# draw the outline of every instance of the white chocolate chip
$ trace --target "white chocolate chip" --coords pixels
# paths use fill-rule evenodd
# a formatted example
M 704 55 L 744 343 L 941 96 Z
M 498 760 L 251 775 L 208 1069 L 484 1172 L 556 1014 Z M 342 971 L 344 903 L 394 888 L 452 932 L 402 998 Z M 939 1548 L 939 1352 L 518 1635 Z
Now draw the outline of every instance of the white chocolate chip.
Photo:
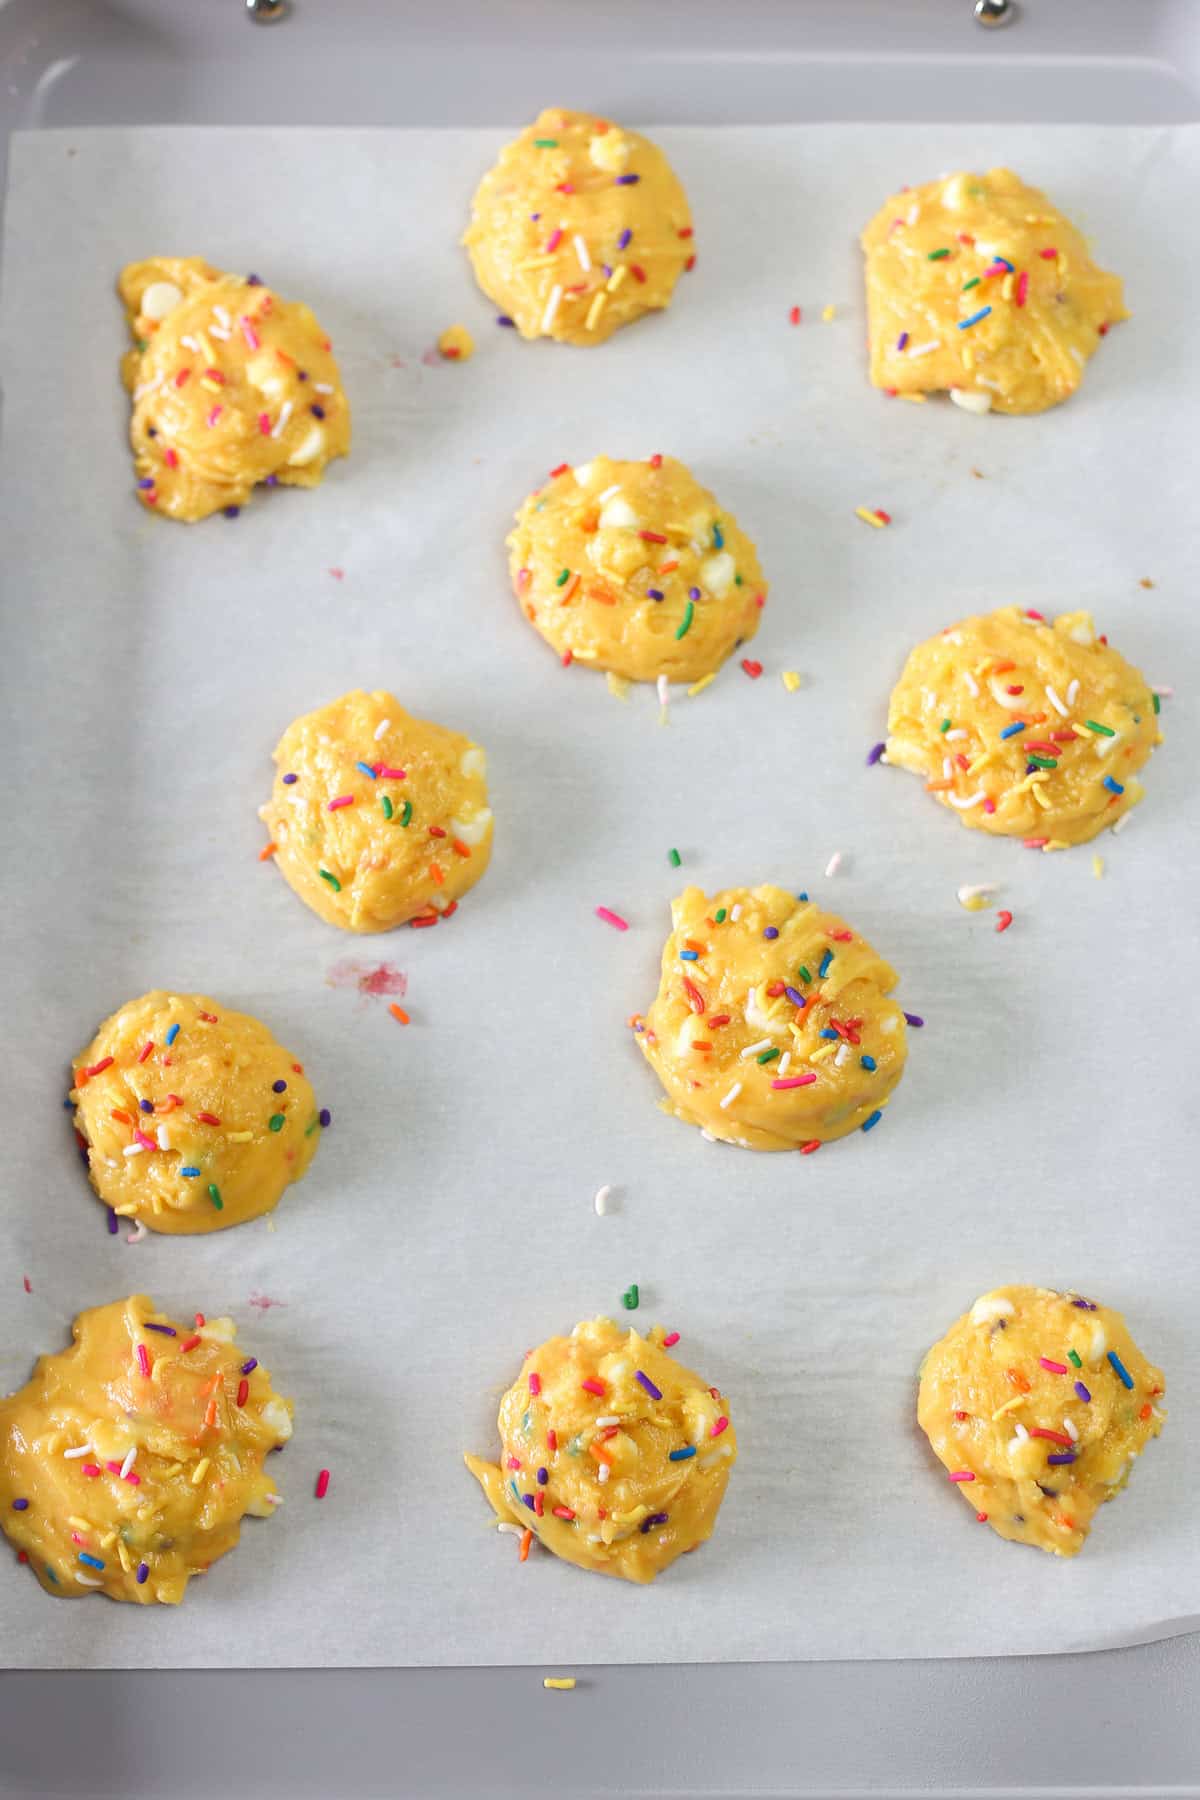
M 303 466 L 312 462 L 321 454 L 324 444 L 324 433 L 320 425 L 313 424 L 297 448 L 288 459 L 288 466 Z M 284 421 L 281 414 L 280 425 Z
M 493 816 L 490 808 L 484 807 L 468 819 L 454 818 L 450 819 L 450 826 L 455 835 L 468 845 L 477 845 L 484 840 L 491 828 Z
M 1004 1296 L 997 1293 L 990 1293 L 978 1298 L 971 1310 L 970 1319 L 972 1324 L 983 1324 L 1005 1316 L 1011 1316 L 1015 1310 L 1013 1303 Z
M 161 322 L 181 303 L 184 297 L 182 291 L 173 283 L 165 280 L 151 283 L 141 297 L 140 312 L 145 317 L 156 322 Z
M 589 140 L 588 150 L 589 158 L 594 166 L 609 173 L 620 173 L 626 165 L 630 152 L 629 141 L 623 132 L 613 129 L 594 136 Z
M 700 565 L 699 576 L 701 584 L 717 599 L 724 598 L 733 586 L 737 568 L 729 550 L 722 550 L 704 560 Z
M 464 752 L 460 762 L 461 773 L 466 777 L 483 777 L 486 773 L 487 762 L 485 750 L 477 745 L 472 745 Z
M 601 528 L 637 528 L 640 524 L 640 519 L 628 502 L 622 496 L 618 495 L 603 506 L 598 523 Z
M 594 464 L 589 462 L 575 467 L 573 472 L 578 485 L 585 487 L 589 484 L 594 470 Z
M 992 404 L 991 393 L 979 393 L 974 391 L 952 387 L 950 391 L 950 400 L 961 409 L 971 414 L 982 415 L 990 412 Z
M 1091 1360 L 1097 1362 L 1105 1355 L 1107 1348 L 1107 1336 L 1103 1325 L 1098 1322 L 1093 1325 L 1092 1335 L 1089 1353 Z
M 262 1406 L 261 1413 L 263 1424 L 269 1428 L 280 1441 L 287 1441 L 292 1436 L 292 1421 L 287 1409 L 279 1400 L 271 1399 Z

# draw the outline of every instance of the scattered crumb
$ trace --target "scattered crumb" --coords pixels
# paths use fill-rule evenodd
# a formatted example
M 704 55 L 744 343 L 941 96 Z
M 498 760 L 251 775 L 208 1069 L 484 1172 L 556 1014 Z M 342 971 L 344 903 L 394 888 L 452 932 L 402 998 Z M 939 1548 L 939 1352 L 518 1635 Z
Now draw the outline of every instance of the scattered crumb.
M 339 581 L 344 579 L 345 572 L 343 568 L 337 567 L 330 567 L 328 571 L 331 577 Z
M 575 1678 L 560 1677 L 544 1677 L 543 1682 L 543 1688 L 548 1690 L 567 1691 L 575 1690 L 577 1684 Z
M 970 472 L 975 479 L 986 479 L 982 471 L 976 468 L 972 468 Z
M 821 316 L 823 322 L 828 323 L 833 321 L 836 315 L 836 308 L 831 302 L 824 307 Z
M 710 672 L 688 688 L 688 697 L 695 697 L 711 684 L 716 678 L 716 672 Z
M 341 960 L 330 967 L 326 976 L 326 984 L 337 988 L 354 987 L 362 995 L 370 997 L 394 997 L 403 998 L 407 990 L 407 975 L 387 962 L 376 965 L 365 964 L 351 958 Z
M 792 326 L 797 326 L 801 323 L 802 317 L 802 312 L 799 305 L 795 305 L 790 309 L 789 316 L 789 321 Z
M 969 911 L 978 911 L 986 909 L 991 906 L 995 891 L 995 884 L 963 884 L 957 890 L 957 898 L 960 906 Z
M 604 1185 L 599 1188 L 594 1197 L 594 1207 L 597 1215 L 603 1217 L 608 1213 L 613 1190 L 611 1185 Z
M 23 1277 L 23 1283 L 25 1294 L 31 1294 L 33 1290 L 30 1279 L 27 1275 Z
M 474 343 L 470 333 L 466 327 L 460 324 L 455 324 L 443 331 L 437 341 L 438 352 L 445 361 L 467 361 L 474 352 Z
M 1145 589 L 1153 589 L 1156 585 L 1153 579 L 1148 577 L 1144 577 L 1139 579 L 1139 586 Z
M 832 878 L 837 874 L 843 863 L 843 852 L 835 851 L 830 858 L 825 869 L 825 878 Z
M 606 682 L 609 692 L 616 698 L 622 701 L 627 701 L 631 684 L 628 679 L 611 671 L 606 674 Z
M 284 1306 L 288 1303 L 256 1292 L 249 1295 L 248 1304 L 260 1309 L 265 1313 L 273 1307 Z
M 783 670 L 781 674 L 781 679 L 786 690 L 790 693 L 797 691 L 801 685 L 802 679 L 800 672 L 792 670 Z
M 741 662 L 741 667 L 748 677 L 756 680 L 760 678 L 763 672 L 763 664 L 759 661 L 749 658 L 744 658 Z
M 1104 859 L 1098 854 L 1094 854 L 1092 860 L 1092 871 L 1094 878 L 1099 879 L 1103 878 L 1105 871 Z

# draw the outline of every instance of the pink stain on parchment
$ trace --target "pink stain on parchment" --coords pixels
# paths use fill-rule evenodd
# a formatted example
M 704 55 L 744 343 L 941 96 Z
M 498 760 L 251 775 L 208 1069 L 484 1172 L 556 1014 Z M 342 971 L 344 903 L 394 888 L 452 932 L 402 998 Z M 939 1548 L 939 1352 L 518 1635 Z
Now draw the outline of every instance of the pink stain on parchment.
M 407 975 L 389 964 L 368 965 L 353 959 L 344 959 L 331 967 L 327 973 L 327 984 L 337 988 L 355 988 L 362 996 L 375 997 L 403 998 L 407 990 Z
M 260 1293 L 256 1291 L 249 1296 L 248 1304 L 265 1312 L 276 1306 L 286 1306 L 287 1303 Z

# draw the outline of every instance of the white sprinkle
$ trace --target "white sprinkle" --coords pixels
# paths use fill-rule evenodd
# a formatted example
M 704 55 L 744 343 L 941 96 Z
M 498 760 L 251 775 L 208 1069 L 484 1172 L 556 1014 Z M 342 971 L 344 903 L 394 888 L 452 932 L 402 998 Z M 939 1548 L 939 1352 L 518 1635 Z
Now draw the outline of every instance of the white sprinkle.
M 169 1151 L 171 1147 L 168 1132 L 165 1126 L 161 1125 L 157 1127 L 156 1136 L 158 1147 L 161 1151 Z
M 840 1068 L 844 1067 L 851 1054 L 851 1048 L 849 1044 L 842 1043 L 835 1054 L 834 1061 L 835 1067 Z
M 736 1082 L 729 1090 L 725 1096 L 720 1102 L 721 1109 L 727 1109 L 742 1091 L 742 1083 Z
M 730 917 L 732 922 L 737 922 L 741 919 L 743 909 L 741 903 L 737 903 L 731 910 Z
M 127 1235 L 126 1242 L 131 1245 L 139 1243 L 147 1234 L 147 1227 L 139 1220 L 135 1222 L 135 1230 Z
M 104 1585 L 102 1581 L 89 1577 L 77 1572 L 75 1576 L 76 1581 L 81 1585 L 91 1588 L 100 1588 Z
M 1026 1427 L 1018 1421 L 1015 1425 L 1015 1430 L 1018 1440 L 1023 1440 L 1028 1439 L 1029 1433 Z
M 933 340 L 910 349 L 907 354 L 910 359 L 914 359 L 926 356 L 941 347 L 940 340 Z
M 270 435 L 274 440 L 279 438 L 289 419 L 293 410 L 293 403 L 287 400 L 281 408 L 278 417 Z
M 608 1464 L 602 1462 L 599 1466 L 598 1471 L 597 1478 L 600 1483 L 605 1483 L 609 1478 L 610 1469 Z
M 953 793 L 947 793 L 945 797 L 951 805 L 960 810 L 967 810 L 982 802 L 986 797 L 985 791 L 981 788 L 974 795 L 962 798 Z
M 968 735 L 965 728 L 958 728 L 945 733 L 946 741 L 953 741 L 965 739 Z
M 312 384 L 314 391 L 327 395 L 333 393 L 334 389 L 332 385 L 328 383 L 319 383 L 315 382 Z
M 1084 356 L 1077 347 L 1069 344 L 1068 349 L 1080 366 L 1084 366 L 1085 360 Z
M 151 382 L 140 384 L 134 389 L 133 396 L 134 403 L 138 401 L 146 395 L 154 392 L 163 385 L 163 376 L 158 376 Z
M 1175 691 L 1173 686 L 1165 685 L 1152 686 L 1151 691 L 1161 698 L 1173 698 Z
M 779 1060 L 778 1069 L 778 1078 L 782 1078 L 785 1074 L 790 1063 L 791 1055 L 791 1050 L 783 1052 Z
M 670 698 L 670 686 L 668 677 L 664 674 L 659 674 L 656 685 L 658 698 L 660 705 L 664 710 L 668 707 Z
M 541 332 L 548 333 L 554 321 L 561 301 L 563 289 L 561 284 L 556 283 L 551 290 L 541 323 Z
M 771 1039 L 767 1037 L 747 1047 L 740 1052 L 740 1060 L 747 1060 L 751 1057 L 771 1047 Z
M 78 1459 L 90 1453 L 90 1444 L 86 1443 L 84 1445 L 64 1451 L 63 1455 L 65 1459 Z
M 825 868 L 825 874 L 826 878 L 832 878 L 837 872 L 841 865 L 842 859 L 842 852 L 836 851 L 831 857 Z
M 228 328 L 232 324 L 231 316 L 227 310 L 222 305 L 214 304 L 212 311 L 221 326 Z
M 1114 836 L 1127 827 L 1131 820 L 1132 816 L 1132 812 L 1126 812 L 1118 819 L 1111 829 Z
M 621 1416 L 617 1415 L 608 1415 L 596 1419 L 595 1423 L 598 1428 L 607 1428 L 620 1425 L 622 1422 Z
M 390 728 L 391 723 L 390 719 L 383 719 L 376 728 L 373 734 L 375 741 L 380 741 L 386 734 Z
M 519 1537 L 523 1535 L 523 1528 L 515 1524 L 503 1521 L 498 1521 L 496 1527 L 497 1530 L 502 1533 L 515 1535 Z
M 594 1198 L 594 1208 L 597 1216 L 605 1216 L 608 1210 L 608 1205 L 612 1190 L 611 1185 L 603 1185 L 597 1191 Z
M 601 493 L 597 498 L 597 504 L 602 505 L 620 493 L 620 484 L 614 484 Z
M 590 257 L 584 240 L 581 235 L 577 234 L 573 238 L 573 244 L 581 269 L 585 272 L 589 272 L 592 266 Z
M 913 203 L 906 216 L 906 222 L 910 227 L 914 225 L 918 222 L 921 210 L 919 203 Z
M 120 1478 L 124 1479 L 128 1476 L 134 1465 L 137 1453 L 137 1447 L 133 1446 L 128 1451 L 121 1465 L 120 1472 Z
M 275 1493 L 268 1493 L 265 1497 L 266 1501 L 274 1505 L 284 1504 L 283 1497 Z
M 980 692 L 979 686 L 970 671 L 964 670 L 962 672 L 964 681 L 973 697 L 978 697 Z
M 197 340 L 191 335 L 186 334 L 181 336 L 180 341 L 182 345 L 195 353 L 200 353 L 200 346 Z
M 1078 1430 L 1071 1419 L 1068 1417 L 1063 1419 L 1063 1428 L 1067 1435 L 1070 1436 L 1073 1442 L 1078 1442 L 1079 1436 Z
M 123 1155 L 128 1158 L 143 1152 L 144 1146 L 140 1144 L 134 1144 L 125 1147 L 123 1150 Z
M 1069 716 L 1069 709 L 1060 698 L 1053 686 L 1047 683 L 1045 687 L 1046 696 L 1059 714 L 1063 717 Z
M 210 326 L 210 332 L 211 336 L 221 341 L 228 341 L 232 335 L 231 331 L 215 326 Z
M 1068 688 L 1066 698 L 1068 707 L 1074 707 L 1077 699 L 1080 685 L 1078 678 L 1072 680 Z
M 949 391 L 951 401 L 962 410 L 977 416 L 981 416 L 990 412 L 992 404 L 991 394 L 987 391 L 983 393 L 952 387 Z

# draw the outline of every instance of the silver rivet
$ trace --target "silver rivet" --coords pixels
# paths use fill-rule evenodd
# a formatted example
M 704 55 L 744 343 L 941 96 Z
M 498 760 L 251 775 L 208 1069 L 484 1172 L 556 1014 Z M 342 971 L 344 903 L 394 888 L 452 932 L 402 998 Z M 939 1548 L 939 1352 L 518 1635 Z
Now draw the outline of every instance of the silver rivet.
M 975 20 L 981 25 L 991 29 L 999 28 L 1010 24 L 1016 16 L 1017 8 L 1012 0 L 976 0 L 974 11 Z
M 245 12 L 251 22 L 260 25 L 277 23 L 288 16 L 290 9 L 289 0 L 245 0 Z

